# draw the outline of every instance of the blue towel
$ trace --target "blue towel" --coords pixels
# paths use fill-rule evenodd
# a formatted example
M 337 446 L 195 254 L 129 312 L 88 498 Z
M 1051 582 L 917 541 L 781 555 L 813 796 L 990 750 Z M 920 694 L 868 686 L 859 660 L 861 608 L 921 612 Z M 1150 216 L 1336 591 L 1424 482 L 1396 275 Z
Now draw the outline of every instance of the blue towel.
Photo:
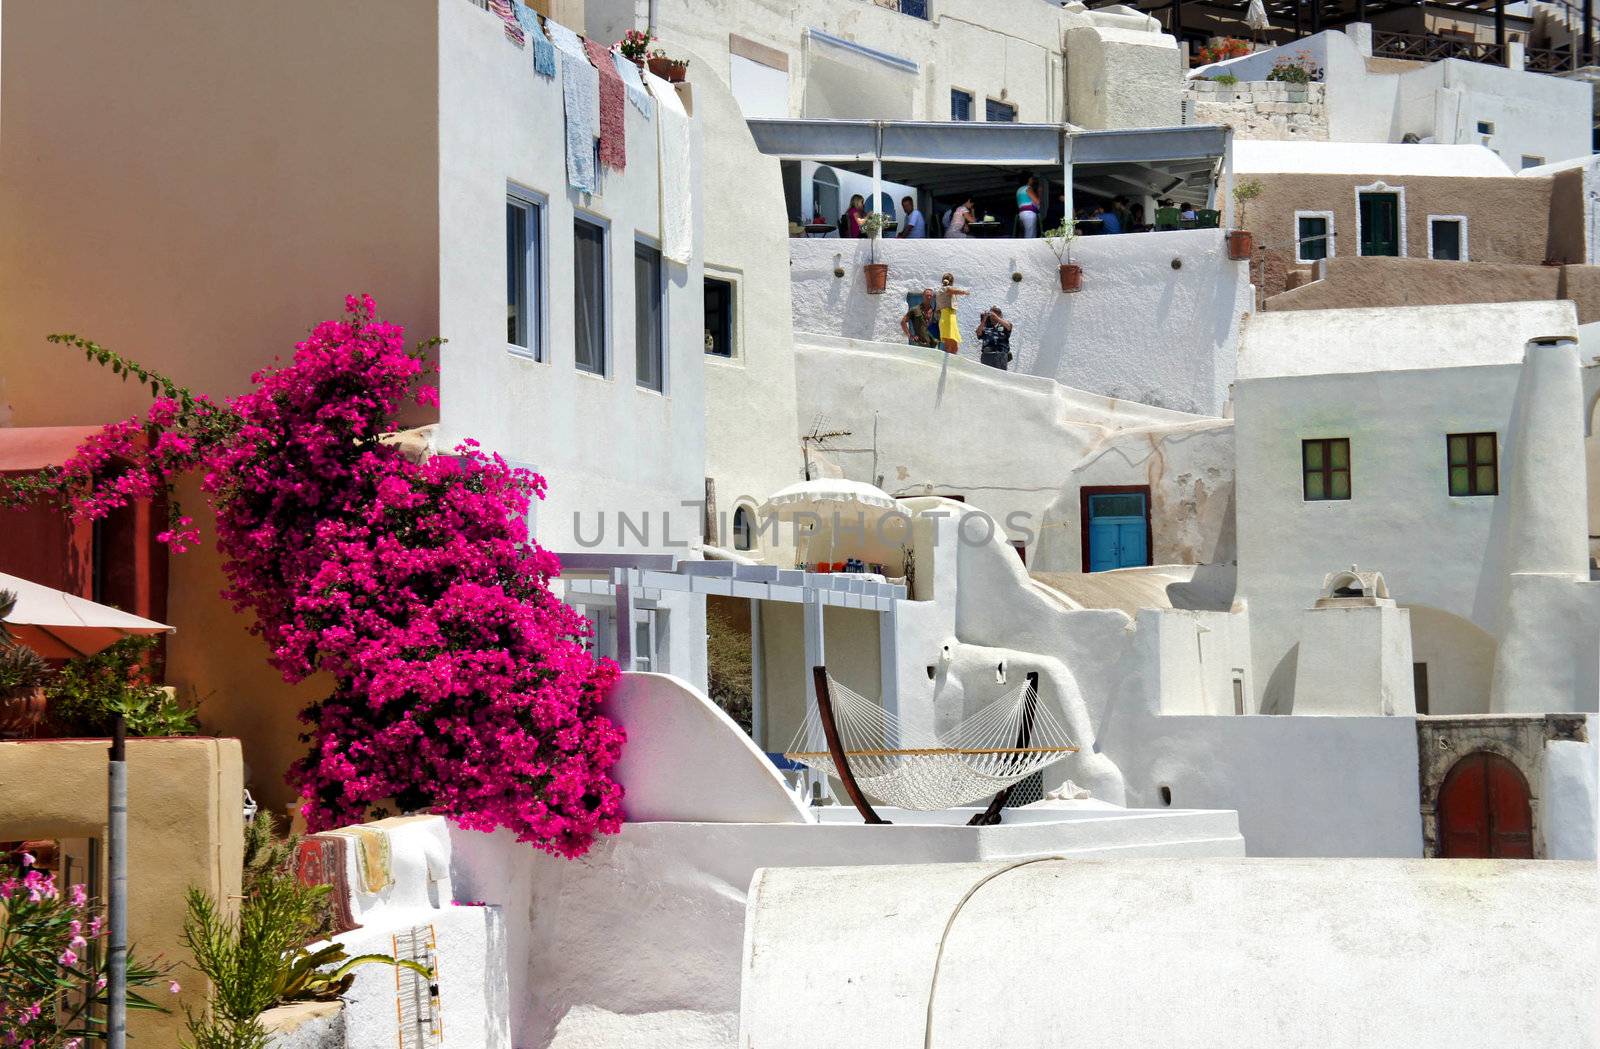
M 596 146 L 598 102 L 598 72 L 581 51 L 576 57 L 564 50 L 559 54 L 565 115 L 565 146 L 568 185 L 581 191 L 592 193 L 596 191 Z
M 613 57 L 618 72 L 623 82 L 627 97 L 634 107 L 648 118 L 653 116 L 654 100 L 644 85 L 639 68 L 630 60 L 614 52 Z
M 527 40 L 531 46 L 534 67 L 538 74 L 548 77 L 554 77 L 556 71 L 554 46 L 545 35 L 539 24 L 538 17 L 534 11 L 519 0 L 512 0 L 517 21 L 524 31 Z

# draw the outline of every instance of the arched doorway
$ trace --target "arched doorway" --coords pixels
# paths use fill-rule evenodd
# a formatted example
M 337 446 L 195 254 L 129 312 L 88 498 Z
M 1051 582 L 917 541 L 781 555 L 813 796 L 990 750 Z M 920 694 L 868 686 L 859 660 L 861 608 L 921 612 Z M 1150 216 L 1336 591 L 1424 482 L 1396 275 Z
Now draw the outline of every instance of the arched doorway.
M 1530 794 L 1525 778 L 1513 763 L 1498 755 L 1481 751 L 1468 754 L 1454 764 L 1441 786 L 1437 802 L 1439 856 L 1447 858 L 1533 858 L 1532 825 Z

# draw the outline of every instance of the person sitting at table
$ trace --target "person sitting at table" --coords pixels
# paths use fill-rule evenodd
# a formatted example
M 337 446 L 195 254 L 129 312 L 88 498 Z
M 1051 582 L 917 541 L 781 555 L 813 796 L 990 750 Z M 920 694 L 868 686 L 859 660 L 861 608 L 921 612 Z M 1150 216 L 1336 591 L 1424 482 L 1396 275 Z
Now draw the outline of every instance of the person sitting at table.
M 1180 215 L 1180 221 L 1193 222 L 1198 221 L 1198 216 L 1195 208 L 1192 203 L 1186 203 Z
M 957 354 L 960 342 L 960 335 L 957 320 L 956 297 L 968 295 L 968 291 L 955 287 L 953 273 L 944 273 L 941 278 L 941 288 L 937 295 L 936 301 L 939 311 L 939 334 L 945 351 L 950 354 Z
M 901 205 L 907 218 L 896 235 L 897 239 L 922 239 L 926 237 L 926 223 L 923 215 L 920 210 L 915 207 L 915 203 L 912 197 L 908 195 L 902 198 Z
M 909 344 L 918 346 L 933 347 L 939 343 L 936 336 L 937 324 L 935 301 L 935 294 L 932 288 L 924 288 L 919 302 L 910 306 L 900 320 L 900 327 Z
M 1130 231 L 1146 231 L 1149 227 L 1145 225 L 1143 204 L 1135 203 L 1130 206 L 1128 217 Z
M 1009 342 L 1013 327 L 1012 323 L 1004 318 L 1000 307 L 994 306 L 983 314 L 975 333 L 981 344 L 980 359 L 982 364 L 1005 371 L 1012 358 Z
M 1016 198 L 1020 236 L 1024 239 L 1033 239 L 1037 237 L 1039 212 L 1041 205 L 1040 184 L 1037 177 L 1030 177 L 1025 184 L 1017 189 Z
M 1100 232 L 1106 234 L 1119 234 L 1123 232 L 1123 228 L 1121 220 L 1114 209 L 1108 209 L 1098 205 L 1095 209 L 1095 218 L 1100 220 L 1101 224 Z
M 864 206 L 864 197 L 860 194 L 856 194 L 851 197 L 849 207 L 841 218 L 839 232 L 841 237 L 854 238 L 860 238 L 862 224 L 867 216 Z
M 973 209 L 974 203 L 972 197 L 967 197 L 951 214 L 947 222 L 945 233 L 946 237 L 966 238 L 971 236 L 967 229 L 975 220 Z

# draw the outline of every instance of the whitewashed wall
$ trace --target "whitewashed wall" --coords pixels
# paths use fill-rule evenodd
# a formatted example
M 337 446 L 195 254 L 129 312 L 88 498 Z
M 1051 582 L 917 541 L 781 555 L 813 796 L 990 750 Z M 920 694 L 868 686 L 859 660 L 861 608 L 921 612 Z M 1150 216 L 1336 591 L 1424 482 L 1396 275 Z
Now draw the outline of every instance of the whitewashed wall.
M 930 22 L 859 0 L 821 0 L 801 5 L 779 0 L 662 0 L 656 12 L 659 35 L 668 51 L 687 51 L 703 57 L 725 82 L 731 81 L 729 35 L 737 35 L 785 54 L 788 65 L 788 115 L 949 120 L 952 88 L 972 92 L 975 120 L 985 119 L 985 99 L 1003 100 L 1017 107 L 1017 120 L 1025 122 L 1071 121 L 1085 127 L 1164 126 L 1178 123 L 1181 80 L 1174 42 L 1147 15 L 1109 11 L 1093 12 L 1034 2 L 1009 4 L 999 18 L 989 0 L 932 0 Z M 650 15 L 647 0 L 588 0 L 587 29 L 599 39 L 616 40 L 629 28 L 644 28 Z M 1079 61 L 1091 61 L 1103 73 L 1097 82 L 1068 81 L 1066 36 L 1073 29 L 1107 38 Z M 916 73 L 905 73 L 806 38 L 811 27 L 918 64 Z M 884 87 L 869 92 L 849 88 L 871 82 L 875 73 Z M 810 85 L 812 75 L 837 81 Z
M 705 426 L 701 269 L 698 243 L 690 265 L 662 261 L 667 287 L 665 393 L 640 388 L 635 381 L 634 243 L 639 239 L 659 246 L 656 124 L 625 102 L 627 161 L 626 172 L 603 172 L 599 193 L 585 195 L 566 187 L 561 79 L 537 76 L 528 51 L 508 41 L 497 17 L 466 2 L 439 6 L 440 330 L 449 341 L 442 353 L 440 446 L 447 449 L 466 436 L 545 475 L 550 495 L 536 510 L 536 537 L 555 552 L 579 548 L 575 515 L 581 513 L 583 539 L 593 542 L 600 513 L 606 516 L 605 540 L 592 549 L 669 552 L 688 557 L 700 530 L 700 512 L 684 506 L 704 496 Z M 505 199 L 512 186 L 545 199 L 545 353 L 542 362 L 512 353 L 506 345 Z M 580 372 L 574 365 L 573 215 L 602 220 L 609 228 L 608 291 L 609 375 Z M 694 681 L 704 681 L 703 601 L 675 595 L 663 599 L 671 614 L 672 670 Z M 620 540 L 615 514 L 651 519 L 650 541 Z M 663 514 L 672 519 L 671 539 L 662 537 Z M 697 125 L 691 156 L 700 155 Z M 700 184 L 697 158 L 691 184 Z
M 1060 291 L 1057 259 L 1043 240 L 968 240 L 879 241 L 876 256 L 889 265 L 888 291 L 880 296 L 866 293 L 862 268 L 871 259 L 872 243 L 827 239 L 791 239 L 795 332 L 901 343 L 898 321 L 905 311 L 904 292 L 937 286 L 942 273 L 953 272 L 958 286 L 972 291 L 958 303 L 962 355 L 977 359 L 979 346 L 974 335 L 981 311 L 997 304 L 1012 323 L 1013 369 L 1098 394 L 1197 414 L 1222 415 L 1232 379 L 1239 325 L 1253 303 L 1247 264 L 1228 260 L 1221 231 L 1199 230 L 1082 238 L 1073 247 L 1072 257 L 1084 270 L 1082 291 L 1070 294 Z

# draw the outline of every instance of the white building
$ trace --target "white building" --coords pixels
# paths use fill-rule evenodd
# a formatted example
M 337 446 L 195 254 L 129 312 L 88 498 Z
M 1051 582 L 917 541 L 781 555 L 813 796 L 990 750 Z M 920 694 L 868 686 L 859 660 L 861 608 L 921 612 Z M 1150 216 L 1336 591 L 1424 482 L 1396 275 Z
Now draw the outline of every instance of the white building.
M 1371 26 L 1356 22 L 1342 31 L 1334 30 L 1196 70 L 1194 77 L 1234 76 L 1243 81 L 1263 81 L 1277 60 L 1305 55 L 1323 72 L 1328 139 L 1337 142 L 1413 142 L 1489 146 L 1514 170 L 1587 156 L 1591 152 L 1592 92 L 1586 83 L 1522 69 L 1520 44 L 1510 44 L 1513 60 L 1510 67 L 1451 58 L 1427 63 L 1373 57 Z

